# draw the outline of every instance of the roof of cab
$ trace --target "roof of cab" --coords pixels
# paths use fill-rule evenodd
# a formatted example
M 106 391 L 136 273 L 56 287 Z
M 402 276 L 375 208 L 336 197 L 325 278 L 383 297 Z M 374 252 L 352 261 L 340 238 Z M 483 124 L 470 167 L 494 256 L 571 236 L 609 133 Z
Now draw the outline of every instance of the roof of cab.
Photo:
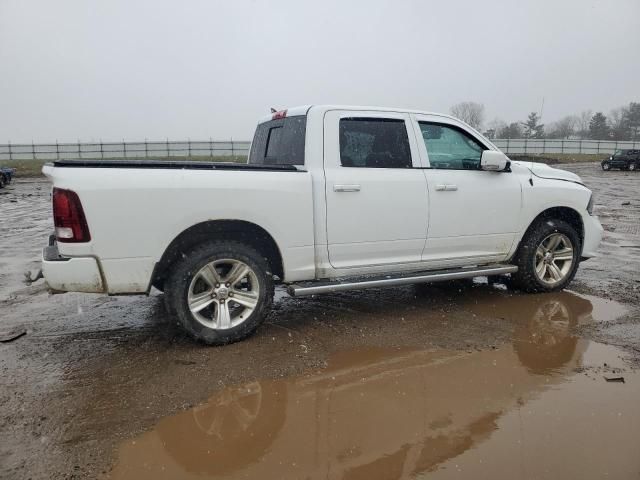
M 463 125 L 468 129 L 474 132 L 484 140 L 485 144 L 489 145 L 496 150 L 500 150 L 493 143 L 480 132 L 461 120 L 450 115 L 440 113 L 402 108 L 371 106 L 328 105 L 304 105 L 294 107 L 276 112 L 262 118 L 258 123 L 259 124 L 279 118 L 283 118 L 302 115 L 308 115 L 311 109 L 320 113 L 333 110 L 385 112 L 419 114 L 440 117 Z
M 273 120 L 276 116 L 279 118 L 303 115 L 307 115 L 312 108 L 326 111 L 331 110 L 345 110 L 368 111 L 386 112 L 407 113 L 435 115 L 459 121 L 458 119 L 449 115 L 440 113 L 402 108 L 389 107 L 371 106 L 336 105 L 303 105 L 281 110 L 261 118 L 258 123 L 262 123 Z

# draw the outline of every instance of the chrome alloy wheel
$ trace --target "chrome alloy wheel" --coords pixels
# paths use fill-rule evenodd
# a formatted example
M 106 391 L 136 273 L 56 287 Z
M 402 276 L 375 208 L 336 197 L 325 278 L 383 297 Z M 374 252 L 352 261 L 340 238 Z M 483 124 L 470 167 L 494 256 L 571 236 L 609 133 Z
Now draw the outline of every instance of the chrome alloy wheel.
M 257 307 L 259 299 L 259 284 L 255 272 L 247 265 L 241 261 L 230 259 L 220 259 L 209 263 L 199 270 L 193 278 L 189 287 L 187 302 L 190 310 L 194 318 L 205 327 L 218 330 L 223 330 L 235 327 L 244 322 Z
M 535 256 L 535 269 L 538 279 L 545 284 L 551 286 L 563 281 L 571 271 L 574 260 L 573 257 L 573 246 L 569 238 L 565 235 L 561 233 L 552 233 L 543 240 L 538 247 Z

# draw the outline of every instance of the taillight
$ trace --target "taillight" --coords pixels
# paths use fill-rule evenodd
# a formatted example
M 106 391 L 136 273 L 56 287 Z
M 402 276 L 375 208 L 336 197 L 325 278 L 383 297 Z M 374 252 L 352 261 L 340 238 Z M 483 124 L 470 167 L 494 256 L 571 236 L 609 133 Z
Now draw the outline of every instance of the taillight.
M 54 188 L 52 196 L 54 223 L 56 236 L 57 240 L 61 242 L 74 243 L 87 242 L 91 240 L 89 230 L 80 200 L 77 194 L 73 191 L 56 188 Z

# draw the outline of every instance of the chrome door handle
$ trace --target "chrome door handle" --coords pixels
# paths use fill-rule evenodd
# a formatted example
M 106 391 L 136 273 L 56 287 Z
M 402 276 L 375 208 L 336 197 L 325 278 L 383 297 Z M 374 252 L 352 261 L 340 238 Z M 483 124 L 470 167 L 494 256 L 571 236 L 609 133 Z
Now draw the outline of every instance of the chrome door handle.
M 434 188 L 438 191 L 456 191 L 458 190 L 458 186 L 454 184 L 437 184 Z
M 360 191 L 361 187 L 360 185 L 356 184 L 335 184 L 333 187 L 334 192 L 356 192 Z

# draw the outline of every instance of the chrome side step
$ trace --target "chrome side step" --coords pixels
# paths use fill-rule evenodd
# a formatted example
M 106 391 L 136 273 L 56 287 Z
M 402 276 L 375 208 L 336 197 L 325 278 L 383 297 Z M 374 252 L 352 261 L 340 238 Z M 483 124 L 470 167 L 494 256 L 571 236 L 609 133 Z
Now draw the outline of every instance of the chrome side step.
M 404 275 L 377 277 L 364 277 L 358 280 L 323 282 L 311 282 L 300 285 L 291 285 L 286 289 L 290 296 L 298 297 L 351 290 L 397 286 L 419 283 L 427 283 L 477 277 L 515 273 L 519 269 L 515 266 L 506 264 L 496 264 L 479 267 L 452 269 L 413 273 L 408 275 Z

